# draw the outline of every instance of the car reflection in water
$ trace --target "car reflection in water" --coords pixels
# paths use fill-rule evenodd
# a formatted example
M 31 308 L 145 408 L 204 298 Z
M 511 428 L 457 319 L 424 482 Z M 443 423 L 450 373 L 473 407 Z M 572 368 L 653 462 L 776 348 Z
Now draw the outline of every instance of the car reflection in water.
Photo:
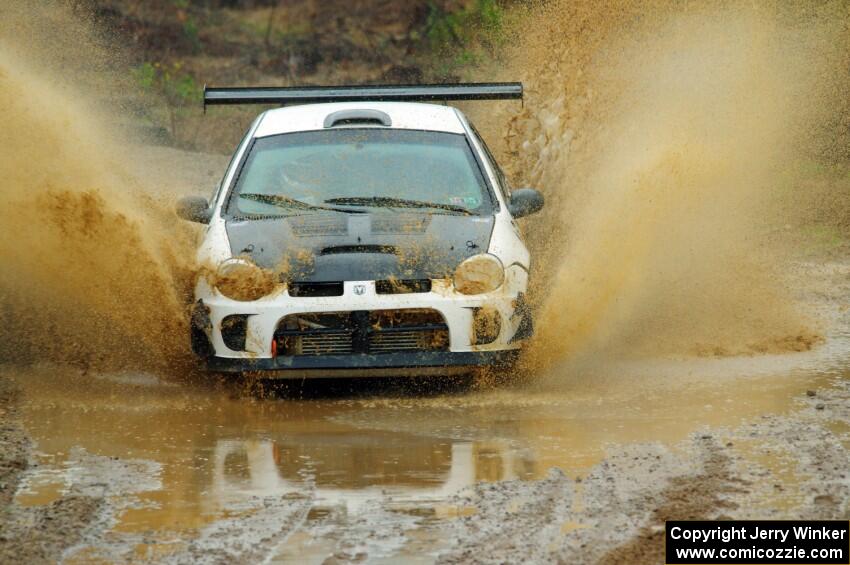
M 424 438 L 399 438 L 397 433 L 351 437 L 309 437 L 302 443 L 290 441 L 224 439 L 218 441 L 214 449 L 210 503 L 221 509 L 232 507 L 251 497 L 265 497 L 299 493 L 313 496 L 315 507 L 343 507 L 348 513 L 355 513 L 370 500 L 391 498 L 394 505 L 409 506 L 439 502 L 480 481 L 498 481 L 529 477 L 533 469 L 533 461 L 508 447 L 508 442 L 459 442 L 435 441 Z

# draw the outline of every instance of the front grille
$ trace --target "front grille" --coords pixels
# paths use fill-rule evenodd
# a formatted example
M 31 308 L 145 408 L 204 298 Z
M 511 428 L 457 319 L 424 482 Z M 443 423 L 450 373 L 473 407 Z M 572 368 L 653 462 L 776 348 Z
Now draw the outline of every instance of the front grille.
M 405 280 L 382 280 L 376 281 L 376 294 L 398 294 L 421 293 L 427 293 L 431 291 L 432 283 L 431 279 L 409 279 Z
M 376 333 L 370 336 L 369 353 L 389 353 L 397 351 L 434 350 L 443 350 L 445 345 L 448 341 L 448 334 L 446 330 L 422 330 L 413 329 L 397 332 Z
M 343 282 L 327 282 L 313 283 L 296 282 L 288 284 L 288 289 L 289 295 L 293 297 L 329 297 L 342 296 L 344 292 L 344 286 Z
M 342 355 L 355 353 L 366 354 L 383 354 L 406 351 L 443 351 L 448 349 L 449 341 L 448 328 L 442 316 L 434 310 L 412 309 L 402 310 L 363 311 L 289 315 L 282 320 L 275 334 L 279 354 L 296 356 Z
M 321 355 L 349 354 L 353 352 L 353 347 L 352 332 L 348 331 L 337 331 L 311 335 L 303 335 L 294 339 L 289 347 L 293 354 L 314 356 Z

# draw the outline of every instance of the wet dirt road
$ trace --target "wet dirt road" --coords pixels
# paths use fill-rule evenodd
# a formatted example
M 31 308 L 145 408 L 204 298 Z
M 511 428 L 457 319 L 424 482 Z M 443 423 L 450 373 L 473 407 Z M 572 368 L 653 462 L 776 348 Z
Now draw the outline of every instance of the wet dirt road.
M 850 265 L 819 258 L 796 267 L 767 253 L 768 270 L 750 262 L 780 233 L 835 226 L 803 221 L 846 206 L 846 192 L 809 155 L 829 155 L 845 104 L 847 15 L 842 2 L 800 11 L 731 4 L 717 11 L 701 4 L 657 3 L 555 2 L 521 26 L 515 54 L 480 79 L 524 80 L 528 101 L 476 119 L 515 179 L 544 190 L 549 203 L 537 222 L 539 263 L 553 266 L 539 325 L 538 354 L 553 365 L 530 383 L 498 388 L 446 391 L 357 382 L 337 391 L 322 383 L 284 398 L 252 399 L 237 386 L 189 383 L 171 365 L 185 354 L 185 292 L 194 273 L 192 228 L 173 219 L 175 197 L 212 191 L 228 159 L 113 141 L 114 117 L 99 111 L 111 88 L 80 96 L 53 79 L 68 72 L 77 87 L 89 81 L 71 62 L 77 58 L 89 72 L 102 56 L 75 26 L 66 27 L 74 45 L 44 45 L 35 63 L 5 48 L 0 56 L 0 113 L 8 142 L 0 156 L 7 237 L 0 249 L 6 269 L 0 270 L 4 338 L 0 380 L 0 562 L 346 563 L 663 562 L 663 520 L 733 518 L 837 518 L 850 517 Z M 797 300 L 826 325 L 809 340 L 804 323 L 785 309 Z M 10 46 L 31 44 L 39 35 L 12 20 Z M 94 369 L 102 359 L 151 371 L 110 373 Z M 616 361 L 625 343 L 654 361 Z M 588 346 L 599 348 L 588 364 L 574 358 Z M 793 285 L 775 274 L 800 269 Z M 665 360 L 672 354 L 709 356 L 685 361 Z M 735 355 L 808 349 L 812 351 L 779 355 Z M 54 364 L 22 368 L 28 362 L 45 359 Z
M 280 398 L 257 400 L 230 385 L 185 384 L 143 373 L 87 374 L 58 366 L 2 370 L 21 389 L 20 421 L 33 443 L 30 468 L 20 477 L 15 506 L 38 508 L 71 494 L 94 498 L 101 504 L 81 539 L 63 551 L 67 562 L 146 560 L 174 562 L 247 560 L 287 563 L 501 561 L 521 558 L 620 561 L 652 557 L 657 515 L 671 499 L 671 489 L 683 488 L 694 507 L 670 509 L 682 517 L 729 515 L 739 517 L 846 516 L 850 480 L 844 476 L 850 427 L 846 386 L 850 356 L 847 314 L 838 308 L 826 344 L 810 352 L 787 355 L 696 360 L 610 363 L 601 368 L 560 367 L 534 383 L 486 390 L 466 389 L 445 391 L 391 381 L 327 383 L 295 387 Z

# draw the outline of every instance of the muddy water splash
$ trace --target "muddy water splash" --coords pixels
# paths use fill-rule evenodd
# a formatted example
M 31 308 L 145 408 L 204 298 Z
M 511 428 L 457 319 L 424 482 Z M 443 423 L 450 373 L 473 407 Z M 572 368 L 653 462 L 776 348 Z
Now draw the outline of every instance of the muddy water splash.
M 794 307 L 792 282 L 783 276 L 783 253 L 768 236 L 785 221 L 776 212 L 777 199 L 793 200 L 794 193 L 779 194 L 783 172 L 823 148 L 812 132 L 822 131 L 827 120 L 822 108 L 841 109 L 839 84 L 846 82 L 848 8 L 826 2 L 818 11 L 776 6 L 704 5 L 660 2 L 557 2 L 529 16 L 518 26 L 521 48 L 511 55 L 504 78 L 523 78 L 528 94 L 524 109 L 506 108 L 511 127 L 501 136 L 488 126 L 491 140 L 500 138 L 504 162 L 514 163 L 514 177 L 544 190 L 548 203 L 544 216 L 531 222 L 539 257 L 538 266 L 539 334 L 529 360 L 544 365 L 575 355 L 721 355 L 806 350 L 819 341 L 817 325 Z
M 797 312 L 775 251 L 764 236 L 777 222 L 769 212 L 782 168 L 822 142 L 807 134 L 836 119 L 847 71 L 847 3 L 826 1 L 816 9 L 653 2 L 586 2 L 554 2 L 535 10 L 518 25 L 519 47 L 509 58 L 504 78 L 523 78 L 529 94 L 524 109 L 510 108 L 491 124 L 511 123 L 506 136 L 492 135 L 516 178 L 545 190 L 549 204 L 535 226 L 541 317 L 533 357 L 545 364 L 579 353 L 727 354 L 806 349 L 818 340 L 811 322 Z M 180 358 L 186 353 L 182 299 L 189 270 L 181 258 L 190 256 L 189 235 L 157 201 L 146 196 L 147 181 L 125 169 L 135 155 L 98 124 L 101 120 L 79 102 L 79 90 L 51 80 L 57 64 L 101 67 L 112 53 L 92 53 L 76 44 L 87 26 L 59 11 L 31 26 L 30 3 L 8 2 L 0 28 L 0 137 L 5 151 L 0 156 L 0 208 L 5 234 L 0 243 L 3 358 L 58 358 L 110 364 Z M 42 63 L 49 58 L 55 63 L 47 74 Z M 46 39 L 34 46 L 24 36 Z M 58 46 L 52 36 L 67 35 Z
M 187 349 L 182 293 L 190 270 L 184 258 L 191 257 L 190 235 L 177 226 L 174 216 L 146 193 L 143 181 L 127 171 L 126 163 L 133 159 L 132 148 L 119 144 L 113 130 L 100 126 L 101 121 L 79 103 L 80 93 L 35 75 L 32 65 L 0 49 L 0 192 L 0 219 L 4 235 L 0 240 L 0 306 L 2 310 L 2 359 L 9 361 L 54 360 L 102 367 L 126 365 L 156 368 L 183 358 Z

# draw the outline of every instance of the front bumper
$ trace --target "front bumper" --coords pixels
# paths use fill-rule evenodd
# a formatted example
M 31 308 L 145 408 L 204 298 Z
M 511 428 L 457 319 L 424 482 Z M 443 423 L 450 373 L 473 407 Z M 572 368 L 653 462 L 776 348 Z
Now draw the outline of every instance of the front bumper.
M 452 352 L 448 351 L 420 352 L 404 352 L 376 355 L 367 354 L 279 357 L 260 359 L 232 359 L 212 357 L 207 360 L 207 365 L 210 370 L 221 372 L 267 372 L 269 377 L 290 378 L 376 376 L 442 376 L 468 373 L 478 367 L 509 368 L 516 360 L 520 350 L 512 350 L 477 352 Z
M 207 360 L 210 370 L 229 372 L 254 371 L 285 372 L 292 377 L 338 375 L 343 371 L 352 374 L 418 375 L 469 372 L 469 368 L 507 364 L 514 360 L 523 340 L 531 335 L 530 314 L 520 293 L 496 292 L 484 295 L 466 296 L 453 292 L 448 282 L 435 281 L 430 292 L 403 294 L 377 294 L 374 281 L 346 281 L 343 295 L 331 297 L 292 297 L 284 289 L 253 302 L 240 302 L 226 298 L 210 287 L 201 278 L 196 289 L 196 309 L 193 318 L 192 337 L 194 351 Z M 293 314 L 418 309 L 436 310 L 442 317 L 448 330 L 448 343 L 445 351 L 403 351 L 374 354 L 367 351 L 336 355 L 275 355 L 272 346 L 277 327 L 285 317 Z M 482 307 L 498 313 L 501 324 L 496 338 L 486 343 L 477 343 L 473 328 L 475 312 Z M 231 349 L 222 334 L 222 321 L 233 315 L 243 316 L 245 326 L 244 349 Z

